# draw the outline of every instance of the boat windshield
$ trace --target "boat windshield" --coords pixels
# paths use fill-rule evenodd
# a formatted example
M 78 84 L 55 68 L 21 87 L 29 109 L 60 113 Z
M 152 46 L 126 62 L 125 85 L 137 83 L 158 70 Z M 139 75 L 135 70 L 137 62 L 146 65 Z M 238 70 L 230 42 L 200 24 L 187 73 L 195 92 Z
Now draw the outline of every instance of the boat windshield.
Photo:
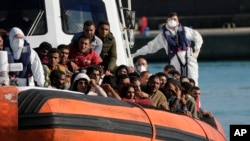
M 25 34 L 26 35 L 30 34 L 35 35 L 39 35 L 44 34 L 48 31 L 47 30 L 44 5 L 44 0 L 0 0 L 1 5 L 0 6 L 0 28 L 4 29 L 8 31 L 13 27 L 15 26 L 21 28 Z
M 23 30 L 24 34 L 28 36 L 33 35 L 38 35 L 47 34 L 48 30 L 46 18 L 46 13 L 51 14 L 45 8 L 45 0 L 0 0 L 1 3 L 0 8 L 0 28 L 4 29 L 8 31 L 15 26 L 20 28 Z M 88 20 L 92 20 L 96 24 L 103 20 L 107 20 L 107 16 L 106 12 L 105 5 L 102 0 L 58 0 L 58 3 L 60 3 L 60 9 L 53 6 L 54 10 L 61 10 L 61 19 L 62 31 L 68 34 L 73 34 L 82 31 L 84 22 Z M 54 16 L 53 14 L 49 16 Z
M 83 29 L 83 25 L 85 21 L 90 20 L 94 21 L 94 23 L 98 23 L 102 20 L 107 20 L 107 16 L 105 6 L 102 0 L 60 0 L 61 7 L 62 23 L 63 31 L 68 34 L 73 34 L 79 32 L 81 32 Z

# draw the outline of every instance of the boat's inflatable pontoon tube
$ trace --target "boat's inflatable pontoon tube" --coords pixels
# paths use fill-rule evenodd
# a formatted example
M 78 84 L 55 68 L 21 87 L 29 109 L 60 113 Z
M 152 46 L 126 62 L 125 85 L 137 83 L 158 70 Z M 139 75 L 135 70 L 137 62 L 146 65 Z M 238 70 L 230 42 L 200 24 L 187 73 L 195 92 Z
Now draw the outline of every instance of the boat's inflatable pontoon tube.
M 217 129 L 204 122 L 189 117 L 168 112 L 154 109 L 143 108 L 137 105 L 128 103 L 112 98 L 106 98 L 95 96 L 88 96 L 67 91 L 60 91 L 41 89 L 32 89 L 21 92 L 18 96 L 19 119 L 18 130 L 18 137 L 19 141 L 35 140 L 38 141 L 60 141 L 69 140 L 73 141 L 92 140 L 106 140 L 110 141 L 115 140 L 123 141 L 134 140 L 168 140 L 172 141 L 176 140 L 181 141 L 225 141 L 226 139 L 220 124 L 216 121 L 218 129 Z

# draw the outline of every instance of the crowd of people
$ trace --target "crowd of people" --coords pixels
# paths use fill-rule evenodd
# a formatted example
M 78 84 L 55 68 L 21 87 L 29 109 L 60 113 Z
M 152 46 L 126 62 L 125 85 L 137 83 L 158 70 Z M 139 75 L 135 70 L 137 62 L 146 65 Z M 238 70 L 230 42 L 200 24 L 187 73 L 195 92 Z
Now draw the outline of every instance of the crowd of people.
M 10 79 L 12 80 L 10 85 L 27 86 L 34 86 L 47 87 L 53 89 L 58 89 L 76 91 L 84 94 L 93 96 L 110 97 L 115 98 L 119 100 L 137 104 L 148 107 L 156 108 L 182 114 L 199 119 L 205 117 L 212 117 L 212 113 L 202 110 L 200 102 L 200 97 L 201 91 L 194 79 L 182 75 L 173 64 L 167 64 L 159 73 L 152 74 L 148 68 L 147 60 L 142 57 L 137 59 L 134 66 L 116 65 L 117 54 L 116 51 L 116 43 L 115 38 L 110 31 L 110 24 L 106 21 L 101 21 L 96 28 L 94 21 L 86 21 L 83 28 L 83 32 L 78 33 L 74 36 L 69 44 L 61 44 L 56 47 L 52 47 L 51 43 L 44 41 L 38 48 L 33 49 L 26 39 L 22 30 L 17 27 L 13 27 L 8 34 L 1 31 L 0 49 L 8 52 L 8 63 L 15 63 L 19 62 L 23 64 L 23 70 L 20 72 L 9 72 Z

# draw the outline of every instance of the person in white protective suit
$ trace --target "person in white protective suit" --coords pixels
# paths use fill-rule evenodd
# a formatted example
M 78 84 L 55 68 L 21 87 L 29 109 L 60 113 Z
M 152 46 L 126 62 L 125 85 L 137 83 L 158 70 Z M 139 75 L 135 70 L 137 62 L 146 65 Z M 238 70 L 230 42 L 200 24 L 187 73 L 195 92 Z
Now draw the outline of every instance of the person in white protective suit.
M 171 12 L 168 16 L 167 23 L 163 26 L 162 30 L 153 40 L 148 42 L 147 45 L 144 46 L 139 49 L 134 53 L 133 52 L 132 57 L 136 57 L 140 55 L 143 55 L 155 53 L 159 50 L 163 48 L 165 49 L 167 56 L 169 65 L 170 64 L 175 66 L 176 70 L 180 72 L 182 76 L 186 76 L 195 80 L 197 87 L 198 85 L 198 65 L 197 58 L 201 49 L 203 42 L 202 36 L 195 30 L 191 28 L 184 26 L 182 26 L 179 22 L 178 16 L 176 12 Z M 192 48 L 191 46 L 191 42 L 194 42 L 194 46 Z
M 39 58 L 39 57 L 33 48 L 32 49 L 27 41 L 26 42 L 25 36 L 23 32 L 20 28 L 16 27 L 14 27 L 10 30 L 9 34 L 9 38 L 4 42 L 4 50 L 8 52 L 8 63 L 22 63 L 23 67 L 22 71 L 13 72 L 9 71 L 9 75 L 11 79 L 15 80 L 16 85 L 21 86 L 36 86 L 44 86 L 45 81 L 43 67 Z

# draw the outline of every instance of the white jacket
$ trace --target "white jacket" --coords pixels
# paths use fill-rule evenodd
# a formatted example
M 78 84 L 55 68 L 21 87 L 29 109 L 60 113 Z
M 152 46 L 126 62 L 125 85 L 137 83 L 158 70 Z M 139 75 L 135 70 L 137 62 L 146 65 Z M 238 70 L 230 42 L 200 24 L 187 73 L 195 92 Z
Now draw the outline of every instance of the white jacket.
M 151 54 L 155 53 L 161 49 L 164 48 L 166 52 L 167 55 L 168 53 L 168 45 L 167 41 L 164 36 L 162 32 L 164 31 L 162 31 L 152 40 L 147 43 L 148 44 L 144 46 L 137 50 L 133 55 L 133 57 L 139 56 L 140 55 L 144 55 Z M 197 59 L 201 46 L 202 48 L 203 40 L 201 36 L 200 33 L 195 30 L 191 28 L 183 26 L 186 34 L 186 38 L 189 40 L 193 41 L 195 43 L 194 50 L 194 54 Z M 175 35 L 177 33 L 174 31 L 171 32 Z
M 196 86 L 198 86 L 198 67 L 197 58 L 198 56 L 203 43 L 203 40 L 201 36 L 197 31 L 193 29 L 188 27 L 184 27 L 185 32 L 186 36 L 187 39 L 194 42 L 194 50 L 192 50 L 192 48 L 189 49 L 187 53 L 188 58 L 187 62 L 188 66 L 188 72 L 187 77 L 194 79 L 195 83 L 196 81 Z M 163 48 L 165 49 L 166 54 L 168 54 L 168 45 L 167 41 L 164 36 L 163 31 L 161 31 L 155 38 L 147 43 L 148 44 L 139 49 L 131 56 L 135 57 L 140 55 L 144 55 L 156 53 L 158 51 Z M 179 60 L 176 55 L 170 60 L 170 64 L 174 65 L 177 71 L 181 72 L 181 66 Z M 186 60 L 185 56 L 186 52 L 187 51 L 180 51 L 182 52 L 178 52 L 178 55 L 183 64 L 185 64 Z M 170 33 L 171 31 L 173 35 L 176 35 L 177 28 L 176 31 L 170 30 Z M 168 61 L 167 59 L 166 62 Z

